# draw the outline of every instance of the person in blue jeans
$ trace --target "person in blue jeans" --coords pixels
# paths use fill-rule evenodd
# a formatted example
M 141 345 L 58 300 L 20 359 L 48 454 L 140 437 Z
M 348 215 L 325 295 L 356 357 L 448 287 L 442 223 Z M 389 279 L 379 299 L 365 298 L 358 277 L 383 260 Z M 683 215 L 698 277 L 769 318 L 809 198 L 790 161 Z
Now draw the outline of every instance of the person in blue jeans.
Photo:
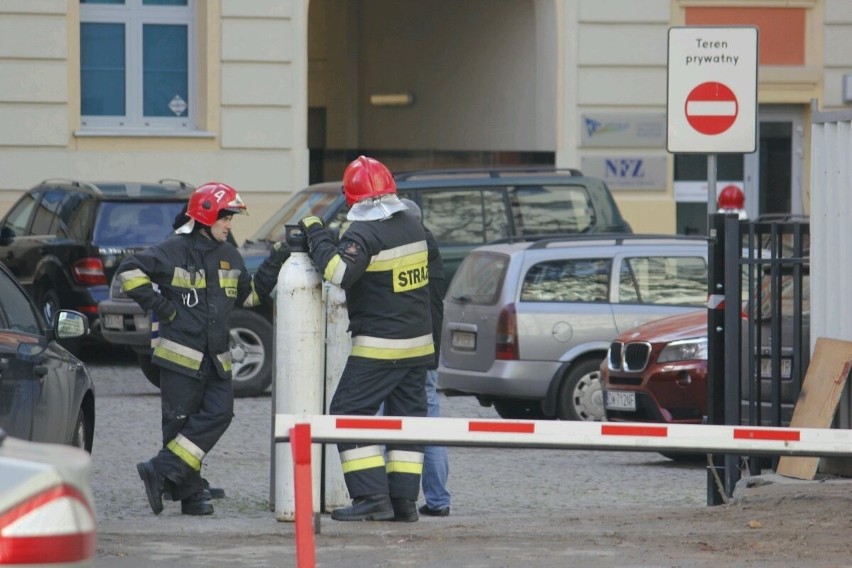
M 443 300 L 446 290 L 444 269 L 437 243 L 430 230 L 426 228 L 426 238 L 428 249 L 428 263 L 430 302 L 435 352 L 435 361 L 428 367 L 426 385 L 427 407 L 427 417 L 440 417 L 439 395 L 436 388 L 438 376 L 437 368 L 440 348 L 443 313 Z M 451 496 L 446 487 L 449 469 L 447 448 L 443 446 L 428 446 L 424 447 L 424 458 L 421 482 L 425 503 L 418 510 L 421 515 L 442 517 L 450 514 Z M 408 198 L 401 200 L 422 222 L 422 215 L 418 206 Z
M 424 447 L 424 461 L 421 482 L 426 503 L 418 509 L 421 514 L 429 516 L 448 516 L 450 512 L 451 496 L 446 487 L 449 469 L 447 448 L 443 446 L 428 446 Z M 439 397 L 436 386 L 438 375 L 437 369 L 428 369 L 426 385 L 427 403 L 427 417 L 440 417 Z

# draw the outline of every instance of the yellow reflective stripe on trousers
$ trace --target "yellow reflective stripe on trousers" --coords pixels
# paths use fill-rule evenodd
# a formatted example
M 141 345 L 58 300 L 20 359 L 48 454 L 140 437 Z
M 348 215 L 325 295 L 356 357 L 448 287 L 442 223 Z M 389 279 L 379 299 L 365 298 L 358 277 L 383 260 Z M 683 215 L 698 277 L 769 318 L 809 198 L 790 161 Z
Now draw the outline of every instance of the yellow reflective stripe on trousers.
M 405 339 L 391 339 L 360 335 L 353 338 L 352 343 L 351 355 L 360 357 L 383 360 L 393 360 L 419 357 L 434 354 L 434 346 L 431 333 L 417 337 Z
M 158 337 L 154 343 L 154 356 L 155 356 L 191 370 L 196 371 L 200 368 L 203 357 L 203 353 L 199 351 L 162 337 Z
M 126 292 L 147 284 L 151 284 L 150 278 L 141 269 L 133 269 L 122 272 L 117 275 L 121 284 L 122 291 Z
M 340 453 L 340 457 L 344 474 L 359 471 L 376 468 L 385 468 L 385 463 L 384 454 L 382 446 L 372 445 L 344 451 Z
M 418 452 L 399 450 L 392 450 L 388 452 L 388 459 L 386 467 L 387 473 L 403 473 L 421 475 L 423 468 L 423 462 L 424 456 L 422 452 Z
M 202 461 L 206 454 L 200 448 L 187 438 L 179 433 L 176 437 L 167 443 L 167 448 L 196 471 L 200 471 Z

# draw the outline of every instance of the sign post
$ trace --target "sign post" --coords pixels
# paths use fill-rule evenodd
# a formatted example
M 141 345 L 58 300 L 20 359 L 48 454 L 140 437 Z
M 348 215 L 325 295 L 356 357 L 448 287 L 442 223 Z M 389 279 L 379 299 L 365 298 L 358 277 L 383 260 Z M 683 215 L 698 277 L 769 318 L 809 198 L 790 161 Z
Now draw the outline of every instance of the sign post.
M 669 152 L 707 154 L 708 174 L 707 195 L 709 250 L 708 298 L 725 298 L 724 261 L 724 216 L 716 214 L 717 184 L 716 153 L 751 153 L 756 150 L 757 132 L 757 101 L 758 33 L 756 27 L 674 27 L 669 29 L 668 46 L 667 113 L 667 148 Z M 725 401 L 726 382 L 723 375 L 725 367 L 717 363 L 725 358 L 725 319 L 723 310 L 708 308 L 708 371 L 707 375 L 708 423 L 723 424 L 735 418 L 726 414 Z M 719 480 L 729 481 L 736 472 L 735 457 L 715 455 L 708 467 L 707 491 L 708 505 L 717 505 L 726 502 L 727 485 Z

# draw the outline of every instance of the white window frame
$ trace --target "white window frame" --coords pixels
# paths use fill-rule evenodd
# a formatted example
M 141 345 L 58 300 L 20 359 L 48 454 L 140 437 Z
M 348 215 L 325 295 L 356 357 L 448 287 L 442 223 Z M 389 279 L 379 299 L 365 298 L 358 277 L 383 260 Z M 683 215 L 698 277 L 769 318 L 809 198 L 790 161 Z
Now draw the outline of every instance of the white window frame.
M 195 0 L 187 0 L 187 6 L 143 6 L 143 0 L 125 0 L 125 5 L 97 4 L 80 4 L 80 23 L 119 23 L 125 25 L 125 54 L 126 64 L 125 89 L 126 93 L 125 116 L 81 116 L 82 130 L 124 129 L 144 132 L 155 130 L 192 131 L 196 129 L 197 97 L 197 72 Z M 143 117 L 143 106 L 142 29 L 144 24 L 181 24 L 187 26 L 188 108 L 186 115 L 173 117 Z

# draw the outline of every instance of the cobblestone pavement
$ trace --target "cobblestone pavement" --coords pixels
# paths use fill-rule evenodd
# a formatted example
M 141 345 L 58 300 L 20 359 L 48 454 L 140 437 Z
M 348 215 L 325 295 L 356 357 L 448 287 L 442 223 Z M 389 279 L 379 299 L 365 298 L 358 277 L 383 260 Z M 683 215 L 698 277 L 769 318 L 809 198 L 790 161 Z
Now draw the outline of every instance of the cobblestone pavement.
M 701 464 L 679 464 L 654 453 L 468 448 L 450 447 L 450 490 L 453 495 L 452 514 L 446 518 L 423 518 L 417 523 L 338 523 L 323 514 L 320 534 L 315 535 L 317 566 L 357 568 L 392 566 L 443 567 L 502 567 L 573 566 L 620 567 L 745 565 L 749 566 L 848 566 L 850 517 L 849 485 L 842 486 L 832 498 L 820 500 L 798 486 L 786 491 L 766 489 L 731 507 L 706 507 L 706 471 Z M 99 523 L 98 567 L 130 568 L 156 565 L 254 567 L 297 566 L 293 523 L 277 522 L 270 508 L 271 397 L 237 399 L 234 423 L 205 462 L 204 476 L 227 492 L 227 498 L 215 502 L 216 513 L 208 518 L 189 518 L 180 514 L 179 504 L 168 502 L 162 515 L 152 515 L 134 465 L 154 455 L 159 445 L 159 395 L 134 365 L 132 356 L 106 350 L 85 355 L 96 385 L 97 414 L 92 477 Z M 444 416 L 497 418 L 493 409 L 480 407 L 473 398 L 442 398 Z M 821 536 L 811 553 L 799 551 L 809 541 L 808 528 L 819 527 Z M 841 512 L 839 517 L 830 512 L 829 502 Z M 809 513 L 821 509 L 822 518 Z

